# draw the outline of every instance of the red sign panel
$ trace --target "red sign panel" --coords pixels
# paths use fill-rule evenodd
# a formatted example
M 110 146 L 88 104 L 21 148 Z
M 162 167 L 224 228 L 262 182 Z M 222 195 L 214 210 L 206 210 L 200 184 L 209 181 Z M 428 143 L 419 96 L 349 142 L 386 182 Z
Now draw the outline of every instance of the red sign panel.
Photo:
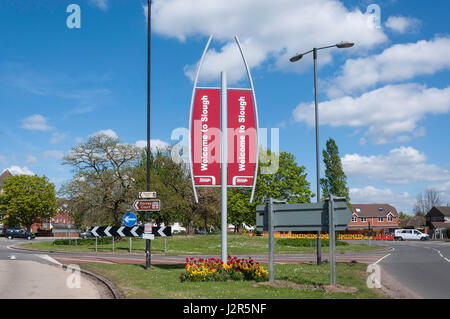
M 136 200 L 133 204 L 133 208 L 137 211 L 160 211 L 161 209 L 161 204 L 159 199 L 150 199 L 148 200 Z
M 228 109 L 228 185 L 233 186 L 252 186 L 253 182 L 256 165 L 256 152 L 257 144 L 255 113 L 251 90 L 237 90 L 229 89 L 227 93 Z
M 195 185 L 200 186 L 217 186 L 221 184 L 220 175 L 220 105 L 221 97 L 220 89 L 196 89 L 192 117 L 192 122 L 191 143 L 193 172 Z

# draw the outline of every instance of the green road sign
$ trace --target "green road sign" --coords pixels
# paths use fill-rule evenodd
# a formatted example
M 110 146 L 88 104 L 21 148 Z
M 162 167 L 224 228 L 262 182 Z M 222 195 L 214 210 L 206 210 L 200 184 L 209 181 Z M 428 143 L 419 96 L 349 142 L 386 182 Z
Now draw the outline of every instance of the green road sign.
M 291 204 L 273 204 L 274 214 L 273 219 L 274 231 L 329 231 L 328 202 L 321 202 L 317 203 Z M 335 231 L 344 231 L 350 222 L 352 213 L 347 206 L 345 200 L 335 200 L 334 204 L 335 214 L 334 219 L 335 227 Z M 256 209 L 256 231 L 268 231 L 268 220 L 267 205 L 259 205 Z

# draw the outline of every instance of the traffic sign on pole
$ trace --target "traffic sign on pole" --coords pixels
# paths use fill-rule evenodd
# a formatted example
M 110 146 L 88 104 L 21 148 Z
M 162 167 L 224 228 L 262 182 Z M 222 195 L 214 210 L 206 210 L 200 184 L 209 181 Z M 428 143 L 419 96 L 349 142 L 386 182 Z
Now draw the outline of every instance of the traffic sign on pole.
M 98 237 L 142 237 L 143 234 L 147 234 L 151 235 L 158 237 L 162 237 L 171 236 L 171 227 L 166 226 L 156 227 L 151 227 L 151 233 L 146 233 L 144 230 L 144 226 L 140 226 L 128 227 L 123 226 L 119 227 L 107 226 L 99 227 L 101 226 L 95 226 L 90 230 L 93 236 Z
M 153 199 L 157 197 L 157 193 L 155 192 L 139 192 L 139 198 L 142 199 Z
M 137 211 L 150 211 L 154 212 L 162 210 L 161 209 L 161 203 L 159 199 L 142 199 L 140 200 L 136 200 L 133 204 L 133 208 Z
M 132 212 L 127 212 L 123 217 L 123 224 L 128 227 L 133 227 L 137 222 L 137 216 Z

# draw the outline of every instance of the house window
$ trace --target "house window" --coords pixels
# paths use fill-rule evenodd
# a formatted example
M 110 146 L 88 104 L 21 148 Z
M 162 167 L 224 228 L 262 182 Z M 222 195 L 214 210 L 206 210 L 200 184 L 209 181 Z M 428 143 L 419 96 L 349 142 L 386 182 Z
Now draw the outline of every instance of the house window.
M 384 212 L 384 208 L 378 208 L 379 212 Z
M 366 222 L 367 220 L 367 218 L 365 217 L 361 217 L 360 221 L 361 219 L 361 222 Z
M 389 221 L 387 222 L 392 222 L 393 221 L 393 217 L 392 216 L 388 216 L 387 220 Z
M 355 216 L 352 217 L 352 222 L 357 222 L 357 217 Z
M 378 222 L 384 222 L 384 217 L 378 217 Z
M 357 208 L 355 209 L 358 214 L 360 211 L 360 210 L 361 209 Z

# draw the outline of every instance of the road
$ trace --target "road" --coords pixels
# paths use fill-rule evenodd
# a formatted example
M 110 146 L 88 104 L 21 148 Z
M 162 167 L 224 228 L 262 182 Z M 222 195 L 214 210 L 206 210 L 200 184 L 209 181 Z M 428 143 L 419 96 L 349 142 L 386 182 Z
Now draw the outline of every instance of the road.
M 379 266 L 403 286 L 419 296 L 423 298 L 432 299 L 450 299 L 450 242 L 438 242 L 430 241 L 420 242 L 415 241 L 411 242 L 392 242 L 388 244 L 394 249 L 389 255 L 379 262 Z
M 94 280 L 83 275 L 78 276 L 72 271 L 65 270 L 58 266 L 56 261 L 47 255 L 38 253 L 13 250 L 9 246 L 18 244 L 25 241 L 20 239 L 8 240 L 0 237 L 0 299 L 31 299 L 35 298 L 44 299 L 97 299 L 110 297 L 106 288 L 100 285 Z

